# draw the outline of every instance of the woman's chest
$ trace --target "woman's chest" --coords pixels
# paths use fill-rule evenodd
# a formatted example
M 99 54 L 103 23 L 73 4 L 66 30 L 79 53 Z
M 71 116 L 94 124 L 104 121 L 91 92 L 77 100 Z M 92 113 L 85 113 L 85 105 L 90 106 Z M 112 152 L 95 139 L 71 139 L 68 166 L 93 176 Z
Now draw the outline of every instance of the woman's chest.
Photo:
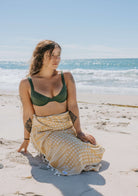
M 43 83 L 41 80 L 41 82 L 34 84 L 34 91 L 38 93 L 48 97 L 51 98 L 57 95 L 58 95 L 58 94 L 61 90 L 63 86 L 63 85 L 61 81 L 51 82 L 53 83 L 43 81 Z

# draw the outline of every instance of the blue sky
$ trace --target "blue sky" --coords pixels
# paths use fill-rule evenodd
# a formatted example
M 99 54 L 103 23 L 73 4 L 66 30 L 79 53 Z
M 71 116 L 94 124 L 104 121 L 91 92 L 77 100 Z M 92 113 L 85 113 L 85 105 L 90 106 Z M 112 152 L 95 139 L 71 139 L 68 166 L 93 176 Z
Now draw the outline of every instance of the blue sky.
M 138 0 L 68 0 L 70 1 L 62 0 L 0 0 L 0 59 L 19 60 L 29 60 L 36 45 L 40 41 L 46 39 L 54 40 L 60 44 L 62 48 L 62 52 L 61 59 L 101 58 L 138 58 Z

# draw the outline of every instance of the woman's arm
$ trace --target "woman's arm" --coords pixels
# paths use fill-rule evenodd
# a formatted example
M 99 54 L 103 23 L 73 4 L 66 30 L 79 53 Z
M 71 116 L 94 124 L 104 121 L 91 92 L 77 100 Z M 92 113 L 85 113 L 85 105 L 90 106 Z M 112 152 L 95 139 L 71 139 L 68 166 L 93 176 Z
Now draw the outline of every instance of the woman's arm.
M 23 116 L 24 132 L 24 141 L 18 150 L 19 153 L 24 147 L 25 152 L 27 152 L 27 148 L 29 144 L 30 132 L 31 132 L 32 124 L 32 120 L 34 112 L 33 106 L 31 102 L 28 89 L 29 89 L 29 84 L 27 80 L 28 79 L 25 79 L 21 81 L 19 85 L 19 91 L 20 99 L 22 103 L 23 111 Z
M 67 106 L 72 122 L 76 131 L 76 134 L 80 133 L 81 131 L 82 133 L 80 125 L 79 112 L 76 96 L 76 88 L 74 79 L 71 73 L 69 71 L 67 74 L 67 87 L 68 93 Z
M 69 72 L 68 71 L 66 78 L 67 76 L 67 84 L 68 94 L 67 105 L 70 116 L 73 124 L 76 131 L 77 137 L 81 139 L 81 140 L 85 142 L 89 142 L 93 144 L 96 144 L 96 142 L 95 138 L 91 135 L 83 133 L 81 129 L 80 123 L 79 112 L 76 96 L 76 87 L 74 79 L 71 73 Z

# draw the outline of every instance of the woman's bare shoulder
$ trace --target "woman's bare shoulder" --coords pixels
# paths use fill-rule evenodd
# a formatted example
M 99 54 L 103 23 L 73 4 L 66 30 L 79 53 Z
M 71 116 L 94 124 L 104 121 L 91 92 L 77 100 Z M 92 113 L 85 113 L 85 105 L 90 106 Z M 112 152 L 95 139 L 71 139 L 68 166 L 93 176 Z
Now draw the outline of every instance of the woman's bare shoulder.
M 69 71 L 63 71 L 63 74 L 66 75 L 70 75 L 72 73 Z
M 62 72 L 64 73 L 64 77 L 67 82 L 70 81 L 74 82 L 74 79 L 72 73 L 69 71 L 64 71 L 66 72 Z
M 20 82 L 19 84 L 19 88 L 23 88 L 24 90 L 29 89 L 29 83 L 28 78 L 23 78 Z
M 30 97 L 29 89 L 29 85 L 30 85 L 28 80 L 29 79 L 25 78 L 21 80 L 19 86 L 19 95 L 24 108 L 24 112 L 28 112 L 27 113 L 29 112 L 34 113 L 34 111 L 32 103 Z

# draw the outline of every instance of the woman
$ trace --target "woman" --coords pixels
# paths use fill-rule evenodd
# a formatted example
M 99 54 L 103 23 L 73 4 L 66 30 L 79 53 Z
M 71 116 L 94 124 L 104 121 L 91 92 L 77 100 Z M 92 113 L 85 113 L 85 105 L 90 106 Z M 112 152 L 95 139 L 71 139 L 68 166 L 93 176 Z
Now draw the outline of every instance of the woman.
M 40 153 L 44 155 L 49 163 L 49 165 L 56 169 L 57 172 L 62 175 L 68 175 L 79 174 L 83 170 L 87 171 L 90 170 L 98 170 L 101 165 L 100 162 L 102 158 L 104 150 L 101 146 L 97 144 L 95 138 L 91 135 L 82 132 L 80 125 L 79 112 L 76 97 L 76 91 L 75 82 L 71 73 L 67 72 L 63 73 L 63 72 L 57 70 L 60 60 L 61 48 L 59 44 L 53 41 L 49 40 L 45 40 L 38 43 L 33 53 L 32 60 L 30 67 L 28 78 L 21 80 L 19 87 L 19 93 L 23 107 L 24 136 L 24 140 L 20 147 L 18 151 L 19 153 L 23 148 L 27 153 L 27 148 L 31 137 L 32 142 L 34 146 Z

